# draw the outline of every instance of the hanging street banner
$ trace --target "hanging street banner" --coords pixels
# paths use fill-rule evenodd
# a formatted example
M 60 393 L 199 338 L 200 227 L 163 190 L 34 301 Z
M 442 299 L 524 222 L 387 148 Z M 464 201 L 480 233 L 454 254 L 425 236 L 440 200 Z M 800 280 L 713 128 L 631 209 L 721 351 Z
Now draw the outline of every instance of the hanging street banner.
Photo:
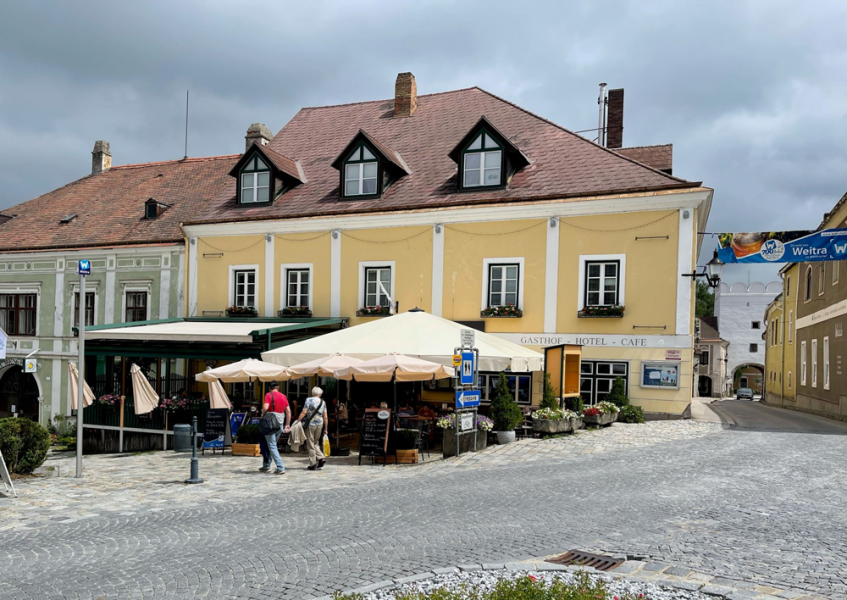
M 827 229 L 817 231 L 752 232 L 719 234 L 719 259 L 725 263 L 786 263 L 843 260 L 847 259 L 847 229 Z

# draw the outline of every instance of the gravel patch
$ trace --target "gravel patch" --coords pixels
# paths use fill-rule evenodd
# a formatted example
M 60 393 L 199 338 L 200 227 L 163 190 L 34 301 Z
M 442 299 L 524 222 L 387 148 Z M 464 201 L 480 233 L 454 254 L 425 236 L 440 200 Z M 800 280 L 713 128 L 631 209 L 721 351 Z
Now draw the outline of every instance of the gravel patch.
M 575 581 L 575 574 L 571 572 L 557 572 L 528 570 L 520 571 L 503 569 L 501 570 L 477 570 L 434 576 L 430 578 L 373 591 L 364 594 L 364 600 L 395 600 L 397 594 L 419 592 L 428 593 L 440 588 L 456 590 L 464 586 L 478 586 L 483 591 L 492 591 L 499 580 L 513 580 L 532 575 L 540 581 L 550 581 L 558 577 L 568 583 Z M 710 596 L 693 591 L 650 582 L 642 582 L 613 577 L 609 574 L 589 574 L 592 580 L 602 579 L 606 581 L 609 592 L 614 595 L 623 596 L 624 594 L 643 595 L 646 600 L 714 600 L 714 596 Z

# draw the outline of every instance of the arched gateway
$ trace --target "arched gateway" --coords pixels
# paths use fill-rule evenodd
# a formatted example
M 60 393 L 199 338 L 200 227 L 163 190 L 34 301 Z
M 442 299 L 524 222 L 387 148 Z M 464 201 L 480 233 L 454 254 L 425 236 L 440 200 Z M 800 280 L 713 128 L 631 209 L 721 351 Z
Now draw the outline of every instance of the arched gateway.
M 31 419 L 35 421 L 39 421 L 39 390 L 38 385 L 33 375 L 25 372 L 20 365 L 12 365 L 0 370 L 0 418 L 13 416 L 15 413 L 19 417 Z

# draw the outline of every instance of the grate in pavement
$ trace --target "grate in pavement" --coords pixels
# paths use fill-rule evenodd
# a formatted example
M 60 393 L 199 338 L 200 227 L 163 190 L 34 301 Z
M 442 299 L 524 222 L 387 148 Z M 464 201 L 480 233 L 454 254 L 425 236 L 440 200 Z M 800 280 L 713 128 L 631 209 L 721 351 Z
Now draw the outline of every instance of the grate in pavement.
M 574 549 L 563 554 L 547 560 L 546 562 L 565 565 L 575 565 L 591 567 L 598 571 L 609 571 L 621 565 L 624 560 Z

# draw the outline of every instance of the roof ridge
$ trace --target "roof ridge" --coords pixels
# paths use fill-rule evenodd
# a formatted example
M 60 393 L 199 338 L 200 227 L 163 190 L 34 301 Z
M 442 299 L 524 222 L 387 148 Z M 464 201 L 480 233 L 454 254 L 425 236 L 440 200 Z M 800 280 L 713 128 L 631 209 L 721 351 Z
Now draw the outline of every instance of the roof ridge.
M 242 154 L 232 154 L 228 155 L 221 155 L 202 157 L 192 157 L 163 161 L 156 161 L 144 163 L 135 163 L 113 166 L 103 173 L 113 170 L 120 169 L 138 168 L 176 163 L 202 162 L 206 161 L 221 160 L 236 158 L 242 156 Z
M 384 99 L 354 102 L 317 106 L 301 107 L 299 111 L 325 109 L 368 104 L 375 103 L 382 103 L 392 101 L 394 98 L 388 98 Z M 475 89 L 483 91 L 477 86 L 470 87 L 431 93 L 429 94 L 418 95 L 417 98 L 424 98 L 473 90 Z
M 617 148 L 611 148 L 615 151 L 636 149 L 651 148 L 670 146 L 673 146 L 673 143 L 666 143 L 662 144 L 658 144 L 635 146 L 629 146 Z
M 523 107 L 501 97 L 483 88 L 476 87 L 471 89 L 476 89 L 529 115 L 553 126 L 573 136 L 579 140 L 592 145 L 607 152 L 611 153 L 638 166 L 649 170 L 657 174 L 680 183 L 700 184 L 703 182 L 693 182 L 667 174 L 662 171 L 641 163 L 584 137 L 562 126 Z

